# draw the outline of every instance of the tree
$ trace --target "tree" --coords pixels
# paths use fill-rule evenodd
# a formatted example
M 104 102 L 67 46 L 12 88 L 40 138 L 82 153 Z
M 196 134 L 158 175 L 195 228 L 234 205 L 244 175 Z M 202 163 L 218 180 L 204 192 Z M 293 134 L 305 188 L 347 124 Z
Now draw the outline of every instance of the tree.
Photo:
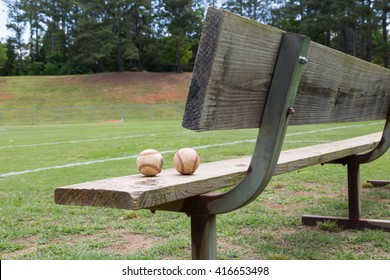
M 72 58 L 71 47 L 73 43 L 73 39 L 75 24 L 75 16 L 78 11 L 78 6 L 74 0 L 40 0 L 42 9 L 44 15 L 43 20 L 43 25 L 46 26 L 45 33 L 42 39 L 42 46 L 43 60 L 45 64 L 45 74 L 67 74 L 73 72 L 70 66 Z
M 12 39 L 9 38 L 6 43 L 6 48 L 7 50 L 6 54 L 7 58 L 2 70 L 2 75 L 9 76 L 18 74 L 15 69 L 16 62 L 17 58 L 17 54 L 16 54 Z
M 142 70 L 144 61 L 143 60 L 144 55 L 147 50 L 148 44 L 150 41 L 149 39 L 152 33 L 152 28 L 151 28 L 153 16 L 152 13 L 152 5 L 150 0 L 137 0 L 139 1 L 134 1 L 134 5 L 130 12 L 130 19 L 132 22 L 131 38 L 138 52 L 137 60 L 138 64 L 137 66 L 138 70 Z
M 280 19 L 276 24 L 281 28 L 285 30 L 303 34 L 310 36 L 313 41 L 330 46 L 332 43 L 332 36 L 338 36 L 338 31 L 335 30 L 338 25 L 336 16 L 343 8 L 339 7 L 335 0 L 314 1 L 316 0 L 301 0 L 299 1 L 289 1 L 286 6 L 280 9 Z
M 388 30 L 389 0 L 325 0 L 321 1 L 311 0 L 290 0 L 285 6 L 277 11 L 277 19 L 274 23 L 280 28 L 285 30 L 308 35 L 312 40 L 369 61 L 378 61 L 378 57 L 381 57 L 380 62 L 388 66 L 389 53 Z
M 43 9 L 42 8 L 42 2 L 35 0 L 25 0 L 22 1 L 26 19 L 29 27 L 29 57 L 32 63 L 33 62 L 41 61 L 41 54 L 40 50 L 42 35 L 44 28 L 43 23 L 43 19 L 44 15 L 42 13 Z
M 23 9 L 23 5 L 21 0 L 5 0 L 8 10 L 8 22 L 6 26 L 10 30 L 14 32 L 13 36 L 9 37 L 8 40 L 13 47 L 13 51 L 14 49 L 16 54 L 16 59 L 14 60 L 15 66 L 13 67 L 15 75 L 20 75 L 25 74 L 25 65 L 24 61 L 27 55 L 27 49 L 25 44 L 23 40 L 23 35 L 25 31 L 26 22 L 25 21 L 25 14 Z
M 266 23 L 270 22 L 272 14 L 273 7 L 280 5 L 282 1 L 278 0 L 241 0 L 237 1 L 227 0 L 228 1 L 223 1 L 222 6 L 225 10 L 231 11 L 233 13 L 261 22 Z
M 4 71 L 7 75 L 84 73 L 105 71 L 148 70 L 166 71 L 174 68 L 178 72 L 191 70 L 199 42 L 205 6 L 221 7 L 232 12 L 258 21 L 276 26 L 284 30 L 308 35 L 312 40 L 361 58 L 389 67 L 390 45 L 388 33 L 390 12 L 389 0 L 241 0 L 237 1 L 227 0 L 222 1 L 208 0 L 69 0 L 2 0 L 8 6 L 8 29 L 13 32 L 7 41 L 7 64 Z
M 374 8 L 379 15 L 380 19 L 380 23 L 382 38 L 378 40 L 377 39 L 378 45 L 375 51 L 378 53 L 378 56 L 382 57 L 383 65 L 388 68 L 390 65 L 389 66 L 390 54 L 390 44 L 388 36 L 388 19 L 390 16 L 390 1 L 388 0 L 376 0 L 374 3 Z
M 66 35 L 63 30 L 58 28 L 58 27 L 54 22 L 50 22 L 48 26 L 47 30 L 42 40 L 42 51 L 44 59 L 45 66 L 44 73 L 49 75 L 62 74 L 66 74 L 66 66 L 68 62 L 67 56 L 67 52 Z
M 206 0 L 207 6 L 217 8 L 218 6 L 218 2 L 220 1 L 216 0 Z
M 160 52 L 161 59 L 161 63 L 169 65 L 175 64 L 175 70 L 179 73 L 183 72 L 183 65 L 188 64 L 190 60 L 193 55 L 191 48 L 192 42 L 183 37 L 165 37 L 160 40 L 163 45 L 162 52 Z
M 3 75 L 4 69 L 6 65 L 8 59 L 7 54 L 7 48 L 5 44 L 1 42 L 0 43 L 0 74 Z
M 142 36 L 147 33 L 150 21 L 148 15 L 150 8 L 150 1 L 143 0 L 139 1 L 122 0 L 114 1 L 96 0 L 98 1 L 82 0 L 80 3 L 80 14 L 76 21 L 74 43 L 75 59 L 83 62 L 84 65 L 94 65 L 95 71 L 103 71 L 112 70 L 123 71 L 130 68 L 131 61 L 139 61 L 139 50 L 137 46 L 141 46 Z
M 204 11 L 199 2 L 200 1 L 182 0 L 163 0 L 161 3 L 161 12 L 160 17 L 165 30 L 166 35 L 170 38 L 167 42 L 166 49 L 168 54 L 170 49 L 174 48 L 174 59 L 176 67 L 176 71 L 179 73 L 183 72 L 183 65 L 189 61 L 183 60 L 183 56 L 188 56 L 193 44 L 198 44 Z
M 114 51 L 114 42 L 115 38 L 110 26 L 100 22 L 93 18 L 78 19 L 78 25 L 75 31 L 75 37 L 73 46 L 74 52 L 74 61 L 79 61 L 79 71 L 84 72 L 102 72 L 104 67 L 108 67 L 110 54 Z

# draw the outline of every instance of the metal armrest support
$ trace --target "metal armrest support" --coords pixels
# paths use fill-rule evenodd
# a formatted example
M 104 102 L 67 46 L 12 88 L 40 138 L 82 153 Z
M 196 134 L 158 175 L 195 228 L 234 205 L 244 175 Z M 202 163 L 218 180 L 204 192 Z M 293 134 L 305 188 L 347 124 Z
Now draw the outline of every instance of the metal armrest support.
M 289 33 L 285 33 L 282 38 L 276 63 L 261 121 L 257 140 L 251 162 L 247 172 L 241 182 L 226 193 L 218 194 L 207 194 L 184 200 L 182 211 L 191 216 L 192 251 L 193 259 L 216 259 L 216 214 L 229 212 L 244 206 L 254 200 L 266 187 L 273 175 L 282 147 L 290 116 L 294 111 L 293 107 L 302 72 L 303 66 L 307 61 L 306 57 L 311 39 L 305 36 Z
M 302 72 L 309 46 L 310 39 L 304 36 L 290 33 L 285 33 L 282 39 L 271 83 L 263 113 L 256 144 L 250 165 L 246 174 L 242 181 L 228 192 L 220 194 L 207 194 L 188 200 L 185 204 L 184 211 L 190 214 L 202 214 L 211 215 L 229 212 L 244 206 L 254 200 L 266 187 L 273 175 L 279 156 L 288 124 L 289 118 L 294 111 L 292 107 L 294 103 Z

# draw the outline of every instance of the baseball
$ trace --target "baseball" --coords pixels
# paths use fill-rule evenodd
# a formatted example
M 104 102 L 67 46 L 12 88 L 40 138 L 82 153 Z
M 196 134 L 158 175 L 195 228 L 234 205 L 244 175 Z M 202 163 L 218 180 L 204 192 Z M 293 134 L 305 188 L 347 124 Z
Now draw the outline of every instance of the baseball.
M 160 152 L 157 151 L 152 149 L 148 149 L 143 151 L 138 155 L 137 160 L 137 166 L 140 173 L 148 177 L 151 177 L 156 175 L 162 171 L 163 165 L 163 158 Z
M 197 169 L 199 165 L 200 161 L 199 155 L 198 154 L 194 149 L 188 148 L 183 148 L 179 150 L 178 150 L 174 156 L 173 161 L 174 166 L 175 168 L 180 174 L 185 175 L 189 175 L 194 173 Z

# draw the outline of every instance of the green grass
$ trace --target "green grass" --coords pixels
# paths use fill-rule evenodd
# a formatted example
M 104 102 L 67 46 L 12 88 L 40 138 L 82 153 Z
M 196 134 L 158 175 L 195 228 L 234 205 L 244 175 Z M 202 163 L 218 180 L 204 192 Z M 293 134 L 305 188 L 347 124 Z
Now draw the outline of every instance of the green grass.
M 183 214 L 158 211 L 154 214 L 146 210 L 136 211 L 88 207 L 59 206 L 54 204 L 53 193 L 55 187 L 82 182 L 136 173 L 135 157 L 116 161 L 111 159 L 132 156 L 147 148 L 152 148 L 162 151 L 173 151 L 183 147 L 196 147 L 213 144 L 256 139 L 257 130 L 218 131 L 197 133 L 181 128 L 180 121 L 130 121 L 120 124 L 55 125 L 39 126 L 0 126 L 0 174 L 45 168 L 49 169 L 20 175 L 0 177 L 0 259 L 190 259 L 190 245 L 189 218 Z M 347 216 L 346 177 L 346 167 L 339 165 L 327 165 L 308 168 L 274 177 L 264 192 L 251 204 L 237 211 L 217 216 L 218 256 L 222 259 L 390 259 L 390 233 L 368 230 L 346 230 L 328 231 L 315 227 L 303 227 L 299 221 L 302 214 Z M 319 141 L 333 141 L 383 130 L 383 124 L 355 124 L 289 127 L 284 149 L 315 144 Z M 390 188 L 363 189 L 363 216 L 367 218 L 390 219 Z M 254 143 L 244 143 L 198 150 L 202 163 L 251 154 Z M 388 153 L 377 161 L 363 166 L 361 171 L 362 183 L 367 179 L 389 179 L 390 155 Z M 93 161 L 108 160 L 104 162 L 56 169 L 50 167 Z M 164 168 L 172 167 L 173 152 L 164 153 Z M 143 244 L 141 249 L 134 247 L 135 243 Z M 346 126 L 338 129 L 326 130 L 336 126 Z M 314 130 L 325 130 L 315 133 L 308 133 Z
M 177 74 L 172 73 L 124 72 L 122 73 L 106 73 L 90 75 L 60 76 L 34 76 L 12 77 L 0 77 L 0 126 L 29 125 L 70 124 L 81 123 L 102 123 L 125 118 L 125 120 L 166 119 L 176 120 L 181 118 L 190 80 L 190 73 Z

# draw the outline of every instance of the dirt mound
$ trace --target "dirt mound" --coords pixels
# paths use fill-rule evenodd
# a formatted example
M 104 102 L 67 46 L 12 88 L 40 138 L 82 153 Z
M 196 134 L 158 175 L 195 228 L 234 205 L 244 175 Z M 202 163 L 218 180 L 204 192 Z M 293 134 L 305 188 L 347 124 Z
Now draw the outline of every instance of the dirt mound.
M 67 83 L 75 85 L 80 84 L 91 87 L 95 91 L 100 91 L 104 99 L 113 101 L 115 103 L 130 102 L 147 104 L 160 103 L 182 103 L 186 99 L 191 78 L 192 73 L 163 73 L 141 72 L 123 72 L 121 73 L 106 73 L 90 75 L 74 76 L 64 76 Z
M 56 108 L 66 106 L 70 107 L 79 106 L 94 106 L 128 104 L 134 103 L 147 104 L 182 104 L 186 101 L 192 73 L 179 73 L 129 72 L 121 73 L 107 73 L 83 75 L 53 76 L 32 76 L 4 77 L 0 79 L 0 108 Z

